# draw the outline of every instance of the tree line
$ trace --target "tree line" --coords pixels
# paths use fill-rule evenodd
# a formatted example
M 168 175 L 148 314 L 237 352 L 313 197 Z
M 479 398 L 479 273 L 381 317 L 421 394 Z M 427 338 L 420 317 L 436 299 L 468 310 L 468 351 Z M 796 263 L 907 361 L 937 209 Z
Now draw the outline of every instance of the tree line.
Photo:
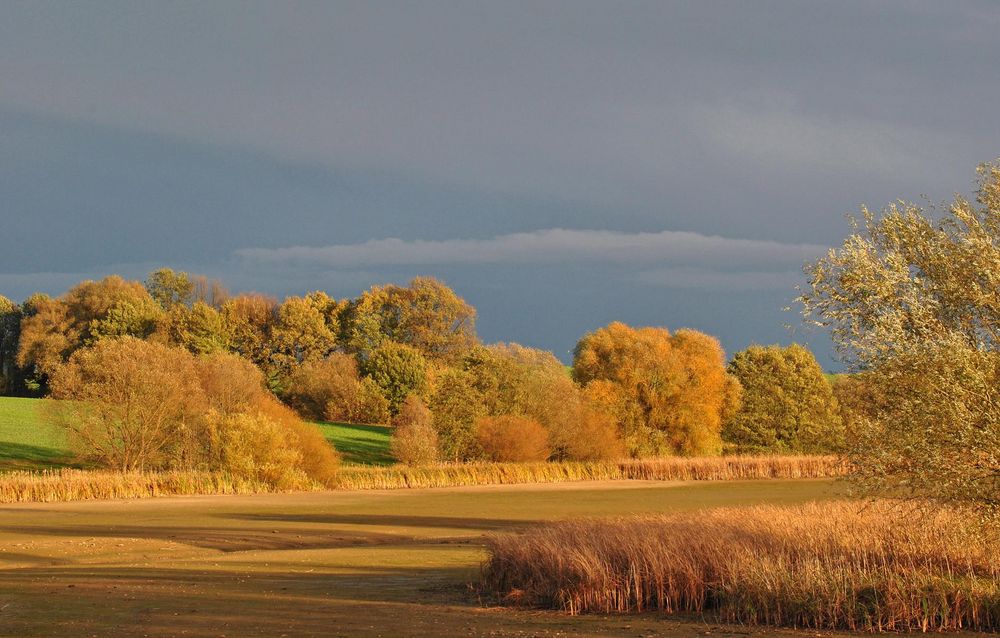
M 476 310 L 441 281 L 420 276 L 406 285 L 375 286 L 353 299 L 335 299 L 320 291 L 279 301 L 256 293 L 230 295 L 218 281 L 164 268 L 154 272 L 142 283 L 115 276 L 80 283 L 58 298 L 35 294 L 19 305 L 0 297 L 0 387 L 6 393 L 100 400 L 88 386 L 98 384 L 96 369 L 105 366 L 101 379 L 127 385 L 145 377 L 134 368 L 142 362 L 168 379 L 180 365 L 179 377 L 195 378 L 198 365 L 228 366 L 246 383 L 240 367 L 250 363 L 260 376 L 254 383 L 309 420 L 393 424 L 395 456 L 406 462 L 491 460 L 518 461 L 719 454 L 724 451 L 817 452 L 840 449 L 844 441 L 844 421 L 834 392 L 812 354 L 802 347 L 752 347 L 727 362 L 718 340 L 699 331 L 632 327 L 616 322 L 582 337 L 569 370 L 552 353 L 515 344 L 482 344 L 475 331 Z M 90 455 L 127 468 L 133 463 L 97 451 L 95 420 L 75 415 L 90 431 L 75 431 Z M 145 427 L 136 422 L 123 430 Z

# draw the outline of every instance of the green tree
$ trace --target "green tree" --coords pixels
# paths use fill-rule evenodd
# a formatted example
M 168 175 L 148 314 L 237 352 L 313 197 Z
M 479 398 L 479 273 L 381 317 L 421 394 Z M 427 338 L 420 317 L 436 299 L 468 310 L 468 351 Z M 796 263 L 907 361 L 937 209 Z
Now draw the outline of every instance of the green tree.
M 23 372 L 16 359 L 20 335 L 20 326 L 23 315 L 23 308 L 0 294 L 0 394 L 6 395 L 23 393 L 26 389 L 23 385 Z
M 815 453 L 840 451 L 844 444 L 844 429 L 833 390 L 812 353 L 797 343 L 787 347 L 773 346 L 753 346 L 736 354 L 728 367 L 729 371 L 742 385 L 742 407 L 724 425 L 722 434 L 724 441 L 744 450 L 760 450 L 780 452 Z
M 442 282 L 432 278 L 414 278 L 407 287 L 391 285 L 371 288 L 343 310 L 341 327 L 344 343 L 362 358 L 388 340 L 412 346 L 430 360 L 454 364 L 472 347 L 478 343 L 475 331 L 476 310 Z
M 204 355 L 228 350 L 231 340 L 228 326 L 221 312 L 201 301 L 196 301 L 189 307 L 181 305 L 172 306 L 162 319 L 157 331 L 169 343 L 183 347 L 195 354 Z
M 475 423 L 477 418 L 484 415 L 483 397 L 474 385 L 472 375 L 466 371 L 454 369 L 448 369 L 438 376 L 429 398 L 428 405 L 433 415 L 433 425 L 439 436 L 439 447 L 443 458 L 454 461 L 469 460 L 477 457 L 479 453 L 476 437 Z
M 176 272 L 169 268 L 162 268 L 149 274 L 145 283 L 146 288 L 150 295 L 164 310 L 168 310 L 177 305 L 189 305 L 194 299 L 194 285 L 186 272 Z
M 849 452 L 859 486 L 873 493 L 906 494 L 976 507 L 987 513 L 1000 512 L 1000 455 L 1000 372 L 998 345 L 1000 338 L 1000 163 L 980 165 L 976 201 L 957 196 L 948 210 L 932 216 L 916 205 L 901 202 L 888 206 L 879 216 L 865 209 L 843 245 L 805 268 L 810 282 L 800 298 L 806 318 L 830 329 L 834 341 L 852 366 L 864 372 L 871 402 L 857 420 L 856 440 Z
M 427 378 L 427 362 L 417 349 L 406 345 L 393 342 L 386 342 L 362 362 L 362 372 L 376 383 L 389 402 L 391 414 L 396 414 L 400 406 L 407 396 L 412 394 L 421 395 L 425 389 Z

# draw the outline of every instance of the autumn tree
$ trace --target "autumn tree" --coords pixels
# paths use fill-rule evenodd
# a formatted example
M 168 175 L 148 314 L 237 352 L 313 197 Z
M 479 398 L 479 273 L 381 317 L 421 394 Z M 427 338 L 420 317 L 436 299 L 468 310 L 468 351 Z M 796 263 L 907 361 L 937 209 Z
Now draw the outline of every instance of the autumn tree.
M 271 370 L 271 346 L 272 332 L 277 319 L 277 302 L 273 298 L 258 294 L 242 294 L 227 300 L 220 309 L 230 341 L 231 350 L 255 363 L 267 375 Z
M 104 466 L 123 471 L 161 468 L 192 454 L 188 448 L 191 426 L 206 412 L 205 397 L 199 382 L 193 358 L 185 351 L 132 338 L 99 341 L 93 347 L 80 349 L 73 353 L 66 364 L 57 368 L 52 380 L 52 397 L 61 400 L 52 407 L 61 411 L 58 422 L 68 428 L 73 446 L 91 460 Z
M 154 331 L 162 311 L 142 285 L 114 275 L 99 281 L 85 281 L 72 288 L 60 298 L 45 298 L 36 300 L 31 314 L 22 321 L 18 358 L 19 365 L 33 367 L 47 377 L 78 348 L 96 343 L 100 338 L 129 336 L 145 338 Z
M 680 330 L 672 336 L 665 328 L 635 328 L 616 322 L 583 337 L 574 351 L 574 377 L 584 386 L 599 382 L 600 393 L 594 392 L 594 400 L 612 410 L 620 408 L 616 415 L 630 454 L 681 454 L 685 455 L 718 454 L 721 450 L 721 420 L 735 394 L 736 381 L 726 373 L 723 352 L 716 339 L 692 330 Z
M 344 343 L 363 359 L 387 340 L 413 347 L 429 360 L 453 364 L 470 348 L 478 342 L 475 332 L 475 309 L 442 282 L 432 278 L 417 277 L 406 287 L 392 285 L 375 287 L 363 294 L 343 310 L 341 327 Z
M 360 377 L 356 361 L 352 356 L 341 353 L 333 353 L 326 359 L 306 362 L 294 368 L 287 381 L 282 395 L 283 399 L 305 418 L 338 422 L 380 424 L 389 422 L 389 402 L 382 394 L 380 389 L 372 379 Z
M 842 246 L 807 266 L 808 285 L 800 298 L 806 318 L 829 329 L 836 345 L 853 368 L 863 371 L 876 395 L 858 422 L 857 439 L 849 450 L 858 484 L 872 493 L 906 494 L 976 507 L 988 514 L 1000 511 L 997 486 L 1000 479 L 1000 387 L 998 342 L 1000 338 L 1000 164 L 981 164 L 975 201 L 957 196 L 947 210 L 931 214 L 914 204 L 898 201 L 877 214 L 865 209 Z
M 207 354 L 229 350 L 231 338 L 228 325 L 222 313 L 204 302 L 196 301 L 190 307 L 182 305 L 174 305 L 162 316 L 155 333 L 168 343 L 182 347 L 195 354 Z
M 498 462 L 519 462 L 544 461 L 551 455 L 551 449 L 546 430 L 538 421 L 529 417 L 512 415 L 480 417 L 476 422 L 476 435 L 479 446 L 486 458 Z
M 802 453 L 816 453 L 840 451 L 845 443 L 843 423 L 832 387 L 812 353 L 797 343 L 787 347 L 773 346 L 753 346 L 736 354 L 727 369 L 742 385 L 742 408 L 723 424 L 723 440 L 739 449 Z
M 404 344 L 389 341 L 384 343 L 363 361 L 361 367 L 363 374 L 375 382 L 389 402 L 391 412 L 395 414 L 406 397 L 412 394 L 421 394 L 425 389 L 427 377 L 427 362 L 417 349 Z
M 477 457 L 479 453 L 476 441 L 475 420 L 485 414 L 483 396 L 475 387 L 472 375 L 467 371 L 456 369 L 448 369 L 436 378 L 433 389 L 429 397 L 428 405 L 433 415 L 433 425 L 439 436 L 439 448 L 443 458 L 453 461 L 468 460 Z
M 393 430 L 390 442 L 390 449 L 394 458 L 403 463 L 410 465 L 424 465 L 438 461 L 438 435 L 433 425 L 433 415 L 420 398 L 415 395 L 411 395 L 403 401 L 398 414 L 392 420 Z
M 270 346 L 272 366 L 282 374 L 286 374 L 296 365 L 306 362 L 320 360 L 332 352 L 336 344 L 336 336 L 330 329 L 326 319 L 320 309 L 308 298 L 288 297 L 277 310 L 277 316 L 271 331 Z

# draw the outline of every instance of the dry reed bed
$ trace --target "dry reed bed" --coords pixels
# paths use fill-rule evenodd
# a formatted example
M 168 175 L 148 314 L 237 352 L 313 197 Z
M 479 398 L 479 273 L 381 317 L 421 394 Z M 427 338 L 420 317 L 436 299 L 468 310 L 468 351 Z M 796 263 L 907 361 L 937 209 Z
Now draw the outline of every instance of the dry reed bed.
M 338 476 L 338 488 L 348 490 L 391 489 L 596 480 L 727 480 L 781 478 L 816 478 L 842 476 L 845 467 L 835 457 L 817 456 L 734 457 L 657 459 L 613 462 L 507 463 L 480 463 L 409 467 L 400 465 L 388 467 L 344 466 Z M 184 471 L 123 473 L 111 471 L 62 469 L 38 472 L 20 471 L 0 474 L 0 503 L 25 502 L 46 502 L 97 499 L 127 499 L 177 495 L 248 494 L 286 491 L 268 483 L 215 472 Z M 302 490 L 323 489 L 318 485 L 301 485 Z
M 151 498 L 159 496 L 249 494 L 278 491 L 270 484 L 221 473 L 190 471 L 134 472 L 63 469 L 38 472 L 19 471 L 0 475 L 0 502 L 4 503 Z
M 846 465 L 835 456 L 729 456 L 725 457 L 677 458 L 613 461 L 513 463 L 473 463 L 410 467 L 401 465 L 382 467 L 348 466 L 342 469 L 337 481 L 342 489 L 388 489 L 442 487 L 597 480 L 733 480 L 756 479 L 827 478 L 844 476 L 846 472 Z
M 555 523 L 516 535 L 497 535 L 488 540 L 490 556 L 483 568 L 482 590 L 509 604 L 563 609 L 571 613 L 592 612 L 611 613 L 647 611 L 705 613 L 725 622 L 784 625 L 794 627 L 880 631 L 1000 630 L 1000 548 L 967 525 L 969 519 L 954 510 L 920 517 L 883 503 L 867 504 L 843 501 L 794 507 L 729 508 L 665 516 Z

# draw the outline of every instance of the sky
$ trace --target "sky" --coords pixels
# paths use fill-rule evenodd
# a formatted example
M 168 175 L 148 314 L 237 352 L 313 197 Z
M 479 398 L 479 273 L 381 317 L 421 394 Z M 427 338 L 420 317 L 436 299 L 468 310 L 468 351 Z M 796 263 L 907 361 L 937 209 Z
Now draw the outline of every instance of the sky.
M 479 310 L 478 331 L 485 341 L 514 341 L 551 350 L 566 360 L 579 337 L 611 321 L 701 330 L 719 337 L 729 354 L 754 343 L 806 343 L 828 369 L 838 369 L 826 334 L 805 328 L 793 305 L 802 265 L 840 243 L 849 230 L 845 216 L 865 204 L 877 209 L 896 199 L 941 202 L 973 189 L 975 165 L 1000 156 L 1000 5 L 994 2 L 598 2 L 574 0 L 538 2 L 4 2 L 0 8 L 0 293 L 16 300 L 39 290 L 57 295 L 79 280 L 115 273 L 138 279 L 161 265 L 220 277 L 234 291 L 260 291 L 280 297 L 322 288 L 339 299 L 373 286 L 427 274 L 443 279 Z

